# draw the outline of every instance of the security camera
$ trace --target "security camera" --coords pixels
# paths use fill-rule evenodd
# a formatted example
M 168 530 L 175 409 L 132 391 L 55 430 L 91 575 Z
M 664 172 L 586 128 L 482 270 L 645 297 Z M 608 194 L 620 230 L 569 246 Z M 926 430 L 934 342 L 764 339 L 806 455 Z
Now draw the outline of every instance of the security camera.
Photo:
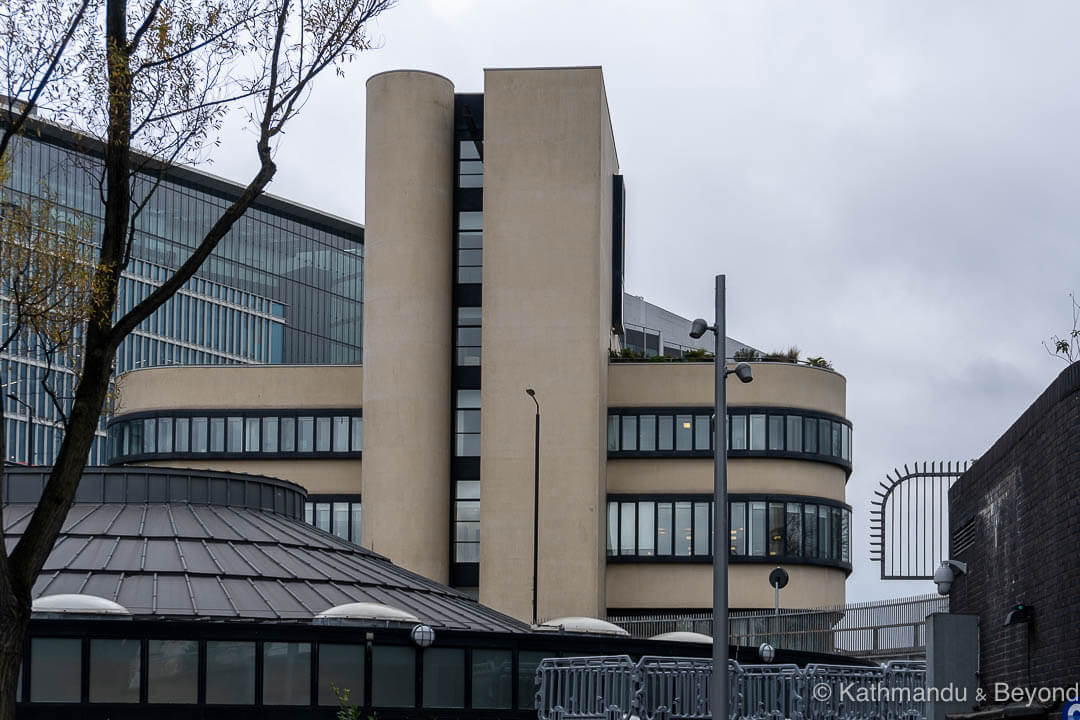
M 752 369 L 748 363 L 744 362 L 740 362 L 735 367 L 734 372 L 739 380 L 744 383 L 748 383 L 753 380 Z
M 967 570 L 967 564 L 960 561 L 948 560 L 944 560 L 934 574 L 933 580 L 936 585 L 939 594 L 945 596 L 951 592 L 952 585 L 958 575 L 966 574 Z

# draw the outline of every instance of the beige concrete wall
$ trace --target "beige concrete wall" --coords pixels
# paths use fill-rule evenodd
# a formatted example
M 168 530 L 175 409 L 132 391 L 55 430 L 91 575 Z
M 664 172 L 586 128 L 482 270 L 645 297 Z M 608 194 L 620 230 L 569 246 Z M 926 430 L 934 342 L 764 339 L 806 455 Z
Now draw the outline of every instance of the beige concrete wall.
M 710 564 L 612 563 L 607 566 L 607 606 L 613 612 L 619 609 L 712 609 L 712 569 Z M 785 608 L 811 608 L 844 603 L 845 572 L 840 569 L 806 565 L 784 565 L 790 576 L 789 584 L 781 593 L 781 606 Z M 729 608 L 773 608 L 774 592 L 767 579 L 773 564 L 733 564 L 729 569 Z
M 728 465 L 729 493 L 768 493 L 813 496 L 845 502 L 845 474 L 843 469 L 831 464 L 800 460 L 763 458 L 730 458 Z M 711 458 L 685 458 L 632 459 L 609 459 L 607 466 L 607 484 L 609 493 L 713 493 L 713 463 Z
M 189 458 L 176 460 L 146 461 L 136 464 L 158 467 L 184 468 L 264 475 L 290 481 L 301 485 L 310 493 L 356 494 L 361 492 L 361 459 L 289 460 L 226 460 L 210 459 L 202 460 Z
M 599 615 L 605 607 L 602 521 L 605 496 L 607 353 L 610 328 L 611 196 L 617 161 L 608 115 L 602 73 L 599 68 L 543 70 L 487 70 L 485 77 L 485 172 L 484 223 L 480 602 L 520 618 L 531 618 L 533 497 L 533 404 L 523 390 L 534 387 L 542 407 L 539 616 Z
M 846 379 L 837 372 L 806 366 L 784 363 L 751 362 L 754 376 L 753 382 L 744 384 L 730 377 L 727 384 L 727 400 L 729 405 L 753 405 L 786 407 L 816 410 L 846 416 Z M 609 372 L 609 405 L 613 407 L 708 405 L 713 404 L 714 370 L 712 363 L 612 363 Z
M 209 367 L 167 366 L 131 371 L 117 378 L 118 395 L 117 414 L 157 410 L 201 409 L 348 408 L 361 408 L 363 403 L 363 370 L 361 366 L 213 366 Z
M 443 583 L 449 576 L 449 494 L 452 237 L 453 123 L 454 89 L 449 80 L 427 72 L 396 71 L 373 76 L 367 83 L 364 370 L 368 388 L 365 399 L 364 492 L 365 515 L 362 544 L 377 548 L 396 563 Z

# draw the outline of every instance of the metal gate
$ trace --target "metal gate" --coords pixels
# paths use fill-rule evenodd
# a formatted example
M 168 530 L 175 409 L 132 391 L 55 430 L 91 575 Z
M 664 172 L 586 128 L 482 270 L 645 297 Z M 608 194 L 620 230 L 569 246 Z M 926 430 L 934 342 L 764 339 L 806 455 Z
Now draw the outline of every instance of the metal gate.
M 917 661 L 894 661 L 878 667 L 813 664 L 801 669 L 794 665 L 744 665 L 728 660 L 730 689 L 727 720 L 926 720 L 926 708 L 921 699 L 925 685 L 925 663 Z M 712 720 L 709 688 L 712 664 L 710 659 L 647 656 L 634 663 L 629 656 L 620 656 L 544 659 L 538 667 L 536 705 L 539 720 Z

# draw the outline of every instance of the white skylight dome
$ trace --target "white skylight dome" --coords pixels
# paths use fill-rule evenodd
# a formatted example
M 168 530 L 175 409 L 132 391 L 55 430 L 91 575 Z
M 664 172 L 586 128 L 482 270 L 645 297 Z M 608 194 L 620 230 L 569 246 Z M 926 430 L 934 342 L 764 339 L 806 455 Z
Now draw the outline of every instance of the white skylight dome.
M 32 613 L 55 613 L 89 615 L 107 615 L 130 616 L 131 612 L 120 604 L 97 596 L 82 594 L 58 594 L 36 598 L 32 604 Z
M 648 638 L 651 640 L 707 644 L 711 645 L 713 641 L 712 637 L 701 633 L 685 631 L 674 631 L 659 634 Z
M 567 632 L 629 636 L 628 632 L 619 626 L 609 622 L 595 618 L 573 616 L 551 619 L 534 627 L 539 630 L 559 630 Z
M 410 612 L 385 604 L 373 602 L 356 602 L 336 606 L 321 612 L 315 618 L 316 622 L 325 621 L 368 620 L 391 622 L 419 622 L 419 618 Z

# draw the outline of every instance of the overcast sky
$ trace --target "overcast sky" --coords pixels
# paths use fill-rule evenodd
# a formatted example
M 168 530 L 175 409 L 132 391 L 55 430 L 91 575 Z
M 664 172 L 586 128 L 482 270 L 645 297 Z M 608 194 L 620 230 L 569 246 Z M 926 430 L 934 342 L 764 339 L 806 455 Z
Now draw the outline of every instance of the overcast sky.
M 796 345 L 806 354 L 826 356 L 848 380 L 848 416 L 854 423 L 854 466 L 846 495 L 855 512 L 854 571 L 846 588 L 849 602 L 934 590 L 931 583 L 882 583 L 869 559 L 867 529 L 871 491 L 891 468 L 914 461 L 973 458 L 982 454 L 1065 366 L 1047 355 L 1040 341 L 1072 327 L 1067 292 L 1080 289 L 1080 81 L 1080 47 L 1075 40 L 1080 4 L 1073 2 L 755 2 L 587 0 L 402 0 L 374 28 L 382 49 L 358 56 L 341 79 L 326 75 L 280 147 L 273 193 L 363 222 L 365 80 L 373 73 L 402 67 L 435 71 L 451 79 L 459 92 L 482 92 L 484 67 L 602 65 L 622 171 L 628 184 L 627 290 L 687 317 L 711 314 L 713 274 L 727 273 L 729 335 L 765 350 Z M 254 167 L 250 137 L 229 132 L 211 171 L 241 181 Z

